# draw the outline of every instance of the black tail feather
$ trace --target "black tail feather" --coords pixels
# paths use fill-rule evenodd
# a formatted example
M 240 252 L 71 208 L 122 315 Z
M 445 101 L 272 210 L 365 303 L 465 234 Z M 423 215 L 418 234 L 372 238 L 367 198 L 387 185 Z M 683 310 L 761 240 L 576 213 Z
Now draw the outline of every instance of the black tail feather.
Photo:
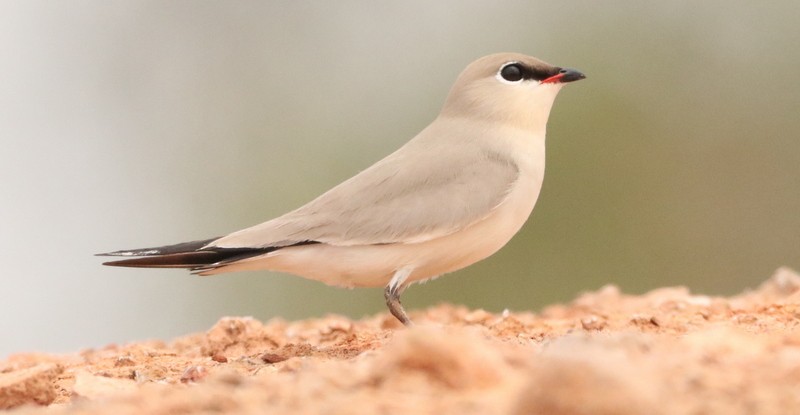
M 194 241 L 159 247 L 116 251 L 107 253 L 97 254 L 99 256 L 107 256 L 130 257 L 125 259 L 106 262 L 102 265 L 125 267 L 156 268 L 187 268 L 193 270 L 205 270 L 210 269 L 244 259 L 265 254 L 287 246 L 248 248 L 231 248 L 205 247 L 219 237 L 205 240 Z M 312 244 L 318 242 L 304 241 L 289 246 Z
M 212 267 L 216 265 L 267 253 L 277 249 L 273 247 L 263 248 L 218 248 L 214 247 L 204 248 L 219 237 L 210 239 L 194 241 L 158 247 L 129 250 L 124 250 L 106 253 L 96 254 L 102 256 L 133 257 L 120 260 L 106 262 L 102 265 L 126 267 L 161 268 L 187 268 L 191 269 Z
M 199 250 L 210 243 L 218 239 L 220 237 L 203 240 L 199 240 L 163 246 L 158 247 L 128 250 L 123 250 L 105 253 L 95 254 L 98 256 L 118 256 L 133 257 L 146 256 L 165 255 L 190 252 Z

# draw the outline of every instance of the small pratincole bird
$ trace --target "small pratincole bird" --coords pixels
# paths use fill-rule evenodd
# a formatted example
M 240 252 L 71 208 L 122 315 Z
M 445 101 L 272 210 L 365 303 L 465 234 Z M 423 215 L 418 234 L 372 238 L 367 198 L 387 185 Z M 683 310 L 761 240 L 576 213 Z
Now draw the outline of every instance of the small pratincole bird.
M 564 84 L 586 78 L 580 71 L 551 65 L 533 57 L 514 53 L 489 54 L 470 64 L 457 78 L 438 117 L 400 149 L 301 207 L 282 216 L 222 237 L 159 247 L 111 252 L 99 255 L 131 257 L 104 264 L 127 267 L 186 268 L 201 276 L 236 271 L 261 269 L 285 272 L 337 286 L 352 287 L 385 286 L 385 301 L 391 313 L 406 326 L 412 324 L 400 302 L 400 295 L 409 285 L 466 267 L 495 253 L 515 235 L 531 213 L 541 189 L 545 165 L 545 140 L 546 124 L 554 99 Z

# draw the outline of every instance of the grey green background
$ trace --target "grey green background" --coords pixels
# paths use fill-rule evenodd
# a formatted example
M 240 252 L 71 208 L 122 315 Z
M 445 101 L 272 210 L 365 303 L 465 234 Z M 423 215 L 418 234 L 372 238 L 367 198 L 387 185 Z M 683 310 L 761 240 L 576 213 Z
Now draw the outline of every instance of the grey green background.
M 69 351 L 146 338 L 166 338 L 205 329 L 226 314 L 293 319 L 335 313 L 358 317 L 384 311 L 381 289 L 342 290 L 287 275 L 256 272 L 200 279 L 182 271 L 105 268 L 92 253 L 211 237 L 263 221 L 298 206 L 399 147 L 434 118 L 453 80 L 470 60 L 496 51 L 519 51 L 584 71 L 589 79 L 564 88 L 550 118 L 546 183 L 531 220 L 508 246 L 493 257 L 467 269 L 407 291 L 403 302 L 412 310 L 445 301 L 490 310 L 535 310 L 613 282 L 632 294 L 667 285 L 685 285 L 698 292 L 723 296 L 757 285 L 782 264 L 800 269 L 800 3 L 794 1 L 460 2 L 278 2 L 98 1 L 0 1 L 0 261 L 0 356 L 19 351 Z

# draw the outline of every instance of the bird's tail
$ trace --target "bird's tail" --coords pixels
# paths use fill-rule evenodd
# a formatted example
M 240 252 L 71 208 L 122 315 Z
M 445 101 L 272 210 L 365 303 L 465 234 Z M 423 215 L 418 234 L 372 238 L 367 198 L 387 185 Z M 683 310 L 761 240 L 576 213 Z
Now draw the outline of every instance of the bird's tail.
M 207 247 L 208 244 L 219 238 L 211 238 L 211 239 L 188 242 L 158 247 L 129 250 L 124 250 L 98 254 L 98 256 L 104 256 L 127 257 L 124 259 L 106 262 L 102 265 L 126 267 L 159 268 L 185 268 L 199 273 L 251 257 L 262 255 L 275 250 L 277 247 L 251 248 L 229 248 Z

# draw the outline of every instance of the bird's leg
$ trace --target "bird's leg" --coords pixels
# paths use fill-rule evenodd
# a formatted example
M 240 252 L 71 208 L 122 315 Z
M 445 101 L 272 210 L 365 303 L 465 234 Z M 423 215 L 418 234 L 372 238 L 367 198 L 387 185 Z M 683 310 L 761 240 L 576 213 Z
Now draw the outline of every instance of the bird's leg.
M 406 326 L 412 326 L 413 324 L 407 315 L 400 301 L 400 295 L 403 287 L 397 287 L 401 289 L 393 289 L 392 285 L 387 285 L 384 292 L 385 300 L 390 312 L 394 316 L 402 323 Z
M 405 282 L 408 277 L 412 272 L 412 268 L 402 268 L 396 271 L 390 282 L 386 287 L 384 293 L 386 304 L 391 314 L 397 318 L 402 323 L 408 327 L 413 325 L 412 321 L 408 317 L 400 301 L 400 296 L 407 286 Z

